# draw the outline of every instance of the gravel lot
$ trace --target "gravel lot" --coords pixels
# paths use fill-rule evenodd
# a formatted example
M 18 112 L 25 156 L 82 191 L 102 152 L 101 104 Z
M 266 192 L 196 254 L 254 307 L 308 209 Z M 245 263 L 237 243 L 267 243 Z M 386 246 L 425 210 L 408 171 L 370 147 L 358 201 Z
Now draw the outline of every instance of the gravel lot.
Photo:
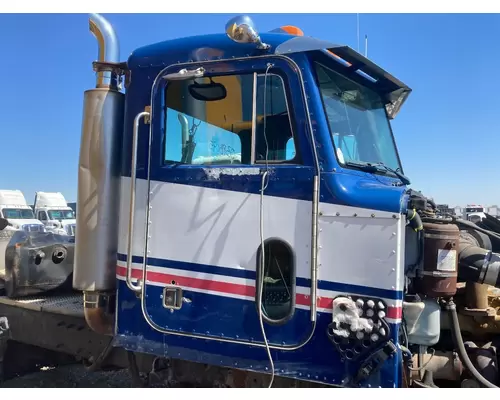
M 73 365 L 68 365 L 55 368 L 43 368 L 38 372 L 28 374 L 8 380 L 0 384 L 0 388 L 51 388 L 62 387 L 66 388 L 77 387 L 85 388 L 89 387 L 108 388 L 132 387 L 130 376 L 128 370 L 87 372 L 81 364 L 75 364 Z

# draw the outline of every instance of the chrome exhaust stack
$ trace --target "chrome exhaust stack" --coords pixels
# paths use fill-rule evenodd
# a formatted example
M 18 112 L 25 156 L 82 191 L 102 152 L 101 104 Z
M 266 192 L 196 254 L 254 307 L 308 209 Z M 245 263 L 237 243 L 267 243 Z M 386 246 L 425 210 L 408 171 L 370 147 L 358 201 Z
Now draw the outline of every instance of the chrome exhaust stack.
M 118 228 L 120 201 L 120 179 L 124 110 L 124 94 L 119 91 L 119 83 L 124 71 L 119 61 L 119 46 L 116 34 L 111 24 L 100 14 L 89 14 L 89 28 L 98 42 L 98 60 L 92 64 L 96 75 L 96 88 L 85 91 L 78 175 L 77 218 L 73 285 L 74 289 L 83 291 L 85 316 L 88 324 L 96 332 L 109 335 L 113 333 L 112 318 L 105 317 L 115 296 L 118 240 Z
M 89 29 L 95 37 L 98 43 L 98 54 L 97 63 L 104 64 L 116 64 L 120 62 L 119 48 L 119 44 L 117 36 L 112 26 L 104 17 L 99 14 L 90 14 L 89 19 Z M 103 68 L 105 65 L 101 65 L 96 71 L 97 77 L 96 88 L 117 88 L 118 84 L 118 77 L 115 71 L 110 68 Z

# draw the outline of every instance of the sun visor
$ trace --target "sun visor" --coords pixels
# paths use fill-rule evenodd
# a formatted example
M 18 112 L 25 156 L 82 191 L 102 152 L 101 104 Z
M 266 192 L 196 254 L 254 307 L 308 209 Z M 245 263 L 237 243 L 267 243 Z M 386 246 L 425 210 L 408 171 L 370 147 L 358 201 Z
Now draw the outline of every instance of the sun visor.
M 331 42 L 310 37 L 298 36 L 285 41 L 274 49 L 274 54 L 278 54 L 283 55 L 302 52 L 323 51 L 335 60 L 345 67 L 345 75 L 349 77 L 349 75 L 356 74 L 366 80 L 366 86 L 374 90 L 382 96 L 386 103 L 386 108 L 390 119 L 394 119 L 399 112 L 412 90 L 406 85 L 368 59 L 349 47 L 335 44 Z

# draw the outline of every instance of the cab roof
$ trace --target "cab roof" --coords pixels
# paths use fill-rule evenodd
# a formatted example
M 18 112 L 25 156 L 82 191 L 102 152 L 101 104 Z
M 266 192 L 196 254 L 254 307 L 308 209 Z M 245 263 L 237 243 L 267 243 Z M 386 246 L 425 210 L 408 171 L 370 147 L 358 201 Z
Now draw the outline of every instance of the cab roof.
M 387 102 L 387 110 L 390 118 L 394 118 L 411 92 L 409 87 L 371 61 L 349 47 L 311 37 L 272 32 L 260 34 L 262 42 L 270 45 L 269 50 L 260 50 L 253 44 L 243 44 L 234 42 L 223 33 L 195 36 L 169 40 L 149 45 L 136 49 L 130 56 L 127 63 L 128 67 L 132 70 L 139 68 L 164 67 L 177 63 L 198 62 L 267 55 L 282 55 L 315 51 L 324 52 L 337 61 L 344 65 L 346 75 L 357 73 L 369 81 L 368 85 L 383 95 Z
M 172 64 L 172 59 L 177 59 L 176 62 L 203 61 L 261 55 L 266 54 L 266 52 L 258 49 L 252 44 L 243 44 L 237 43 L 228 38 L 226 34 L 209 34 L 169 40 L 141 47 L 135 50 L 128 59 L 129 68 L 135 68 L 143 66 L 168 65 Z M 265 33 L 260 35 L 263 41 L 271 45 L 270 52 L 282 43 L 295 37 L 292 35 L 280 33 Z

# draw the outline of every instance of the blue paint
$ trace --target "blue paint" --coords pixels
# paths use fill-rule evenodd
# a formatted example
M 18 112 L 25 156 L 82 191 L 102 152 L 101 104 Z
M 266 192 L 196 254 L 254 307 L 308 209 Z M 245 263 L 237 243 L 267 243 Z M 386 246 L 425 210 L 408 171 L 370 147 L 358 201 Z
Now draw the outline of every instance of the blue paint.
M 274 50 L 294 36 L 280 33 L 261 34 L 263 41 L 272 45 L 267 53 L 249 45 L 236 44 L 222 34 L 210 35 L 179 39 L 146 46 L 133 52 L 128 61 L 132 80 L 127 90 L 121 176 L 130 177 L 131 143 L 134 116 L 152 104 L 152 125 L 141 125 L 139 131 L 137 179 L 146 179 L 149 166 L 151 180 L 254 194 L 260 193 L 261 175 L 221 175 L 217 180 L 203 169 L 232 168 L 259 168 L 263 173 L 264 165 L 197 166 L 165 163 L 165 131 L 168 127 L 165 117 L 165 93 L 169 83 L 162 78 L 152 85 L 158 75 L 179 71 L 187 62 L 192 69 L 203 64 L 208 74 L 264 73 L 268 61 L 275 63 L 275 72 L 284 77 L 296 141 L 296 150 L 300 157 L 293 162 L 270 166 L 270 177 L 266 195 L 311 202 L 315 169 L 312 144 L 314 139 L 321 174 L 320 185 L 321 202 L 397 213 L 405 211 L 407 198 L 405 186 L 393 186 L 399 179 L 341 167 L 335 153 L 334 145 L 321 99 L 316 77 L 311 67 L 312 58 L 320 56 L 314 52 L 288 54 L 289 60 L 273 56 Z M 117 332 L 119 342 L 128 349 L 228 367 L 232 366 L 265 373 L 268 363 L 265 350 L 242 344 L 232 344 L 163 334 L 150 327 L 143 317 L 139 301 L 122 281 L 118 281 Z M 157 324 L 174 330 L 258 341 L 262 340 L 254 302 L 187 291 L 184 295 L 192 301 L 185 303 L 180 311 L 171 313 L 161 306 L 161 288 L 148 285 L 146 289 L 147 312 Z M 294 352 L 272 350 L 278 375 L 336 384 L 355 373 L 360 365 L 342 362 L 326 335 L 326 328 L 332 317 L 327 313 L 318 313 L 317 332 L 307 345 Z M 310 333 L 309 311 L 297 309 L 287 324 L 278 327 L 266 326 L 270 342 L 291 344 L 300 342 Z M 244 271 L 220 267 L 148 258 L 148 265 L 213 274 L 255 279 L 255 271 Z M 401 300 L 402 292 L 323 281 L 318 281 L 320 289 Z M 385 363 L 379 375 L 375 375 L 366 383 L 373 386 L 394 387 L 400 385 L 400 354 Z M 296 286 L 310 287 L 310 279 L 296 278 Z M 397 343 L 397 325 L 392 325 L 392 339 Z M 340 68 L 334 60 L 328 60 L 333 70 Z M 202 64 L 205 60 L 222 60 L 220 63 Z M 260 59 L 245 59 L 265 54 L 270 57 Z M 152 146 L 148 148 L 148 137 L 151 126 Z M 134 262 L 142 262 L 141 257 L 133 257 Z M 303 95 L 302 84 L 307 95 Z
M 152 329 L 143 318 L 139 300 L 127 287 L 124 281 L 118 281 L 117 326 L 117 343 L 129 350 L 139 351 L 160 356 L 166 356 L 196 362 L 201 362 L 224 367 L 234 367 L 236 362 L 239 368 L 260 372 L 269 372 L 269 365 L 265 349 L 241 344 L 235 344 L 163 334 Z M 326 329 L 332 318 L 329 314 L 319 313 L 315 336 L 306 346 L 294 351 L 271 350 L 276 370 L 276 375 L 299 379 L 305 379 L 322 383 L 340 385 L 342 380 L 356 372 L 360 363 L 343 363 L 334 347 L 327 338 Z M 202 320 L 211 335 L 224 333 L 227 338 L 227 332 L 224 328 L 230 326 L 232 330 L 240 327 L 254 335 L 254 341 L 262 341 L 257 322 L 248 323 L 247 318 L 255 319 L 255 307 L 253 302 L 191 292 L 190 295 L 196 296 L 191 304 L 202 305 L 190 316 Z M 365 383 L 373 386 L 392 387 L 399 385 L 398 370 L 399 356 L 385 362 L 379 376 L 375 375 Z M 165 325 L 173 324 L 180 321 L 176 315 L 164 310 L 162 316 L 158 310 L 158 316 L 163 318 Z M 307 320 L 309 312 L 297 309 L 294 318 L 304 320 L 302 332 L 306 332 L 310 325 Z M 187 329 L 194 329 L 196 333 L 205 334 L 198 325 L 189 320 L 181 320 Z M 238 311 L 230 316 L 224 317 L 225 311 L 233 307 Z M 391 325 L 394 341 L 400 325 Z M 268 325 L 265 332 L 272 336 L 271 329 Z M 152 287 L 151 296 L 156 295 L 155 291 Z M 229 324 L 224 318 L 231 318 Z
M 269 54 L 277 46 L 294 37 L 288 34 L 267 33 L 263 33 L 260 38 L 265 42 L 271 45 L 271 49 L 268 51 L 257 50 L 253 44 L 238 44 L 229 39 L 225 34 L 214 34 L 195 36 L 171 40 L 142 47 L 134 51 L 128 59 L 128 64 L 130 69 L 143 68 L 148 68 L 152 66 L 166 67 L 172 64 L 190 62 L 200 62 L 212 60 L 226 59 L 257 56 Z

